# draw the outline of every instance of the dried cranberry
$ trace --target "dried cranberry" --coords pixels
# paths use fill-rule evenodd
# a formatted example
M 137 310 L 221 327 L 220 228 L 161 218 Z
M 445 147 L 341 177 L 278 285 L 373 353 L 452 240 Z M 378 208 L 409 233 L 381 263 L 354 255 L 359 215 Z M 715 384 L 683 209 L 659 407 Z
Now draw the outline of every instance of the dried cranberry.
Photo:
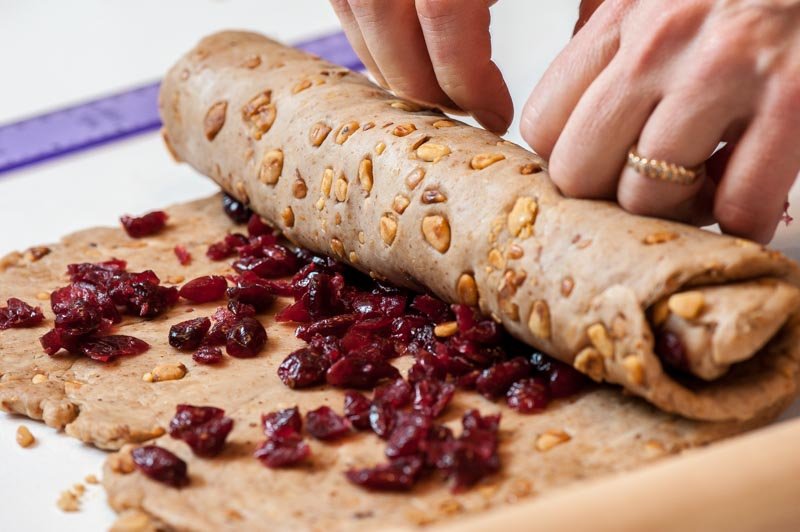
M 192 358 L 195 362 L 206 365 L 214 365 L 219 363 L 222 361 L 223 355 L 220 349 L 212 346 L 201 346 L 192 356 Z
M 295 437 L 299 437 L 302 429 L 302 418 L 297 407 L 292 407 L 262 415 L 262 424 L 265 435 L 269 438 L 276 439 L 286 439 Z
M 171 452 L 163 448 L 153 445 L 147 445 L 134 449 L 131 453 L 135 466 L 143 473 L 150 478 L 159 482 L 175 487 L 181 487 L 187 485 L 189 481 L 187 474 L 187 467 L 186 463 Z
M 89 263 L 69 264 L 67 269 L 71 282 L 76 283 L 84 282 L 108 289 L 110 285 L 120 274 L 125 272 L 127 265 L 125 261 L 117 259 L 112 259 L 108 261 L 97 263 Z
M 267 340 L 267 334 L 262 324 L 256 318 L 245 317 L 233 325 L 226 335 L 226 352 L 231 356 L 238 358 L 248 358 L 255 357 L 263 348 Z
M 371 468 L 347 470 L 346 476 L 349 481 L 355 484 L 371 490 L 384 491 L 406 491 L 410 489 L 419 477 L 424 464 L 421 458 L 415 456 L 392 459 L 388 463 Z
M 292 274 L 296 271 L 298 266 L 296 257 L 286 248 L 278 243 L 274 245 L 262 248 L 262 256 L 243 257 L 233 263 L 233 268 L 239 272 L 251 272 L 261 277 L 271 278 L 280 277 Z
M 358 293 L 353 300 L 353 311 L 365 317 L 379 317 L 392 318 L 401 316 L 405 310 L 407 297 L 403 295 L 387 295 Z
M 200 317 L 175 324 L 171 326 L 168 337 L 170 345 L 177 349 L 187 351 L 197 349 L 201 344 L 211 325 L 210 319 L 206 317 Z
M 665 363 L 675 368 L 685 370 L 688 366 L 685 348 L 682 341 L 678 335 L 671 331 L 666 330 L 662 330 L 656 333 L 655 346 L 655 352 Z
M 272 247 L 278 243 L 278 239 L 274 234 L 266 233 L 255 235 L 254 237 L 252 234 L 245 244 L 240 246 L 236 246 L 236 250 L 240 257 L 264 257 L 266 252 L 266 248 Z
M 544 410 L 550 401 L 550 394 L 547 382 L 543 377 L 534 377 L 520 380 L 514 383 L 509 389 L 506 396 L 508 406 L 514 410 L 523 413 L 531 413 Z
M 385 452 L 386 456 L 390 458 L 405 457 L 415 455 L 423 450 L 431 424 L 430 418 L 418 413 L 404 413 L 396 417 L 395 426 L 388 440 Z
M 178 290 L 174 287 L 161 286 L 159 278 L 154 272 L 148 270 L 140 273 L 129 273 L 121 274 L 114 279 L 109 287 L 109 295 L 117 305 L 124 306 L 128 314 L 145 318 L 153 318 L 161 314 L 176 304 L 178 300 Z
M 91 284 L 83 283 L 74 283 L 66 287 L 55 290 L 51 295 L 51 306 L 55 316 L 55 327 L 62 330 L 62 334 L 73 337 L 90 334 L 107 329 L 111 324 L 121 322 L 121 317 L 114 303 L 105 292 Z
M 549 372 L 549 387 L 550 395 L 554 398 L 561 398 L 570 396 L 576 393 L 585 387 L 588 383 L 588 378 L 568 364 L 555 360 L 551 360 L 551 368 Z
M 434 323 L 440 323 L 452 319 L 450 308 L 446 303 L 441 300 L 425 294 L 415 296 L 410 306 L 421 313 Z
M 531 371 L 531 367 L 527 360 L 521 357 L 517 357 L 508 361 L 498 363 L 484 370 L 478 378 L 476 382 L 476 388 L 478 392 L 488 398 L 496 398 L 505 394 L 514 382 L 529 376 Z
M 196 456 L 211 457 L 218 455 L 222 451 L 227 437 L 233 427 L 233 419 L 225 416 L 224 410 L 215 407 L 181 404 L 177 406 L 176 413 L 169 425 L 169 434 L 174 438 L 182 440 L 188 444 Z
M 272 468 L 290 467 L 299 463 L 306 459 L 311 453 L 308 444 L 299 438 L 292 438 L 288 439 L 268 439 L 261 443 L 253 455 L 266 466 Z
M 182 286 L 179 291 L 179 295 L 185 299 L 194 303 L 205 303 L 219 300 L 224 297 L 227 287 L 227 282 L 224 277 L 217 275 L 203 276 L 191 280 Z
M 232 314 L 238 318 L 251 317 L 256 317 L 257 312 L 254 306 L 238 301 L 232 300 L 227 303 L 227 308 Z
M 443 380 L 446 375 L 446 367 L 439 359 L 429 352 L 425 350 L 420 350 L 416 355 L 416 360 L 408 372 L 408 382 L 413 383 L 424 380 Z
M 210 345 L 225 345 L 227 334 L 238 321 L 240 318 L 227 308 L 223 307 L 218 307 L 212 316 L 213 324 L 209 331 L 204 343 Z
M 348 391 L 345 393 L 344 406 L 344 414 L 353 427 L 359 430 L 366 430 L 370 428 L 370 418 L 369 418 L 371 402 L 365 396 L 358 392 L 354 391 Z
M 121 224 L 129 236 L 133 238 L 140 238 L 153 235 L 159 232 L 165 227 L 168 217 L 166 213 L 162 211 L 154 211 L 139 217 L 134 217 L 126 215 L 120 218 Z
M 256 214 L 252 214 L 249 219 L 247 226 L 248 233 L 250 237 L 254 237 L 266 234 L 270 234 L 273 232 L 273 228 L 264 221 L 260 216 Z
M 481 415 L 479 411 L 475 409 L 471 409 L 464 413 L 462 417 L 462 425 L 465 430 L 484 430 L 494 432 L 498 430 L 501 418 L 501 414 L 487 415 Z
M 370 427 L 376 435 L 384 439 L 388 438 L 395 426 L 397 414 L 397 410 L 389 404 L 374 403 L 370 406 L 369 415 Z
M 280 365 L 277 371 L 280 380 L 286 385 L 291 388 L 304 388 L 317 385 L 325 382 L 325 374 L 329 367 L 329 364 L 326 359 L 307 348 L 301 348 L 288 355 Z
M 212 244 L 209 246 L 206 252 L 207 257 L 215 261 L 223 260 L 230 257 L 235 254 L 237 249 L 248 244 L 248 238 L 238 233 L 227 234 L 223 240 Z
M 455 315 L 460 334 L 464 339 L 481 344 L 497 344 L 502 338 L 502 334 L 499 325 L 492 320 L 481 318 L 474 308 L 464 305 L 453 305 L 452 308 Z
M 352 353 L 333 364 L 326 373 L 327 383 L 337 387 L 365 389 L 371 389 L 380 381 L 384 379 L 398 378 L 400 374 L 396 368 L 384 360 L 373 356 L 361 353 Z
M 439 416 L 447 406 L 455 393 L 455 385 L 451 383 L 447 383 L 433 380 L 422 380 L 414 384 L 414 390 L 413 409 L 430 418 L 434 418 Z
M 22 328 L 33 327 L 40 324 L 44 319 L 44 315 L 40 307 L 33 307 L 21 300 L 16 298 L 9 298 L 6 303 L 7 307 L 0 307 L 0 330 L 12 328 Z
M 352 314 L 345 314 L 319 320 L 310 324 L 299 326 L 296 331 L 296 336 L 300 339 L 308 341 L 316 335 L 329 336 L 340 336 L 355 322 L 356 316 Z
M 329 365 L 342 358 L 343 354 L 340 340 L 333 336 L 318 336 L 313 337 L 309 343 L 310 350 L 315 353 L 325 358 Z
M 258 312 L 262 312 L 268 309 L 272 304 L 275 299 L 275 294 L 278 287 L 274 285 L 275 281 L 265 280 L 249 272 L 238 277 L 236 281 L 236 286 L 229 288 L 227 292 L 229 300 L 235 301 L 253 306 Z
M 465 413 L 462 422 L 464 429 L 461 435 L 456 439 L 446 438 L 432 444 L 428 459 L 452 481 L 452 489 L 457 492 L 465 490 L 486 476 L 497 471 L 500 464 L 497 452 L 498 444 L 497 432 L 499 424 L 499 416 L 481 416 L 475 409 Z
M 186 266 L 190 264 L 192 260 L 191 254 L 184 246 L 180 245 L 176 245 L 173 250 L 178 260 L 181 265 Z
M 403 378 L 399 378 L 392 381 L 384 383 L 376 388 L 373 397 L 373 403 L 388 405 L 393 408 L 398 409 L 408 405 L 411 401 L 412 390 L 410 385 Z
M 329 441 L 338 439 L 348 434 L 350 429 L 344 418 L 335 413 L 329 406 L 323 406 L 311 411 L 306 414 L 306 429 L 312 437 L 321 440 Z
M 224 194 L 222 199 L 224 212 L 231 220 L 238 224 L 242 224 L 247 222 L 252 214 L 252 211 L 243 203 L 228 194 Z
M 97 361 L 103 362 L 107 362 L 119 356 L 131 356 L 140 354 L 148 350 L 150 346 L 144 341 L 131 336 L 123 335 L 110 335 L 106 337 L 82 339 L 79 343 L 77 349 L 77 353 Z

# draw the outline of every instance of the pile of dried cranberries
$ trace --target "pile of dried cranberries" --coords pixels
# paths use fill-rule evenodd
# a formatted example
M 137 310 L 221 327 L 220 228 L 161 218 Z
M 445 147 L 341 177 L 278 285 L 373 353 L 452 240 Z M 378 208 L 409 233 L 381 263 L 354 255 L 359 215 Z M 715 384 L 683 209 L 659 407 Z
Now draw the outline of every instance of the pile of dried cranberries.
M 272 229 L 252 213 L 247 221 L 248 235 L 233 233 L 209 247 L 207 255 L 215 261 L 234 257 L 233 268 L 238 272 L 227 291 L 229 313 L 256 313 L 267 309 L 278 296 L 291 297 L 294 302 L 276 314 L 276 321 L 297 323 L 296 336 L 308 344 L 287 356 L 278 368 L 278 376 L 289 388 L 300 389 L 324 384 L 347 389 L 342 417 L 327 406 L 306 413 L 305 430 L 316 439 L 327 441 L 343 438 L 355 430 L 370 430 L 386 441 L 387 463 L 372 468 L 347 471 L 347 478 L 355 484 L 378 490 L 407 490 L 426 472 L 438 470 L 451 480 L 454 490 L 463 490 L 498 469 L 497 434 L 500 416 L 482 416 L 474 410 L 464 414 L 461 434 L 456 437 L 451 429 L 436 421 L 445 409 L 457 388 L 474 389 L 491 400 L 504 397 L 510 408 L 526 413 L 543 410 L 551 399 L 572 395 L 584 385 L 586 379 L 570 366 L 554 360 L 508 336 L 500 326 L 466 305 L 450 305 L 430 295 L 418 294 L 380 282 L 327 257 L 316 256 L 303 249 L 290 249 L 279 242 Z M 312 451 L 302 438 L 303 421 L 297 408 L 266 414 L 262 421 L 266 439 L 255 454 L 268 467 L 286 467 L 306 459 Z M 230 198 L 225 199 L 226 212 L 236 221 L 243 221 L 248 211 Z M 403 356 L 414 357 L 413 365 L 404 379 L 391 360 Z M 374 390 L 371 400 L 355 390 Z

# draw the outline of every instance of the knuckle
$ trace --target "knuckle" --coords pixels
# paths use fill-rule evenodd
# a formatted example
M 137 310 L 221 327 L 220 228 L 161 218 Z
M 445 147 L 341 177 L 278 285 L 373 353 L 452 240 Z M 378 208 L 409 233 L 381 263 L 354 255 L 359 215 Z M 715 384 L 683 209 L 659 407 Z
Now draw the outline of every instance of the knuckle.
M 574 165 L 559 155 L 560 151 L 555 149 L 550 159 L 549 168 L 550 177 L 563 194 L 568 197 L 575 198 L 584 198 L 592 195 L 592 192 L 587 188 L 586 183 L 581 181 L 575 171 Z
M 771 227 L 774 228 L 773 217 L 768 216 L 752 204 L 734 199 L 728 199 L 715 202 L 713 214 L 716 220 L 725 232 L 760 240 L 771 237 Z
M 415 5 L 417 11 L 420 16 L 430 20 L 434 20 L 449 16 L 458 6 L 458 0 L 416 0 Z
M 620 206 L 628 212 L 637 215 L 653 215 L 657 214 L 652 199 L 636 187 L 629 186 L 627 187 L 620 187 L 617 200 Z

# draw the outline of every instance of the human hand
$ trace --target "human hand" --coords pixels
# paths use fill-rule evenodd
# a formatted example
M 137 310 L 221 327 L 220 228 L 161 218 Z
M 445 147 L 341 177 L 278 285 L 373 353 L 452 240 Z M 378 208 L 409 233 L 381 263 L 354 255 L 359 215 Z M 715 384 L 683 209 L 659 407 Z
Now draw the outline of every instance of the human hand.
M 785 200 L 800 168 L 800 0 L 606 0 L 560 54 L 531 95 L 522 113 L 522 136 L 539 154 L 548 159 L 551 177 L 567 196 L 614 199 L 631 212 L 703 224 L 716 220 L 724 231 L 764 242 L 770 240 L 784 210 Z M 643 156 L 692 168 L 707 161 L 707 176 L 690 185 L 677 184 L 643 176 L 625 164 L 629 149 L 635 145 Z M 712 156 L 720 141 L 729 144 Z
M 489 8 L 497 0 L 330 0 L 348 38 L 361 60 L 381 85 L 404 97 L 452 110 L 458 108 L 469 113 L 488 130 L 502 133 L 507 130 L 513 116 L 513 107 L 509 91 L 497 66 L 492 62 L 489 29 Z

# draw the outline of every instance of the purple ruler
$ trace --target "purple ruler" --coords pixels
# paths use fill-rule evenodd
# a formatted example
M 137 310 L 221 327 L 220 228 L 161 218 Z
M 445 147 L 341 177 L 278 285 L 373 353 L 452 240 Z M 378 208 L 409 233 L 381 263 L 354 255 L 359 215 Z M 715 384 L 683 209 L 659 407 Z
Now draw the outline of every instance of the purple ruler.
M 122 92 L 0 126 L 0 178 L 3 173 L 143 133 L 159 129 L 161 125 L 157 104 L 160 82 L 155 82 Z M 354 70 L 364 68 L 342 32 L 332 34 L 296 44 L 299 48 L 333 62 Z

